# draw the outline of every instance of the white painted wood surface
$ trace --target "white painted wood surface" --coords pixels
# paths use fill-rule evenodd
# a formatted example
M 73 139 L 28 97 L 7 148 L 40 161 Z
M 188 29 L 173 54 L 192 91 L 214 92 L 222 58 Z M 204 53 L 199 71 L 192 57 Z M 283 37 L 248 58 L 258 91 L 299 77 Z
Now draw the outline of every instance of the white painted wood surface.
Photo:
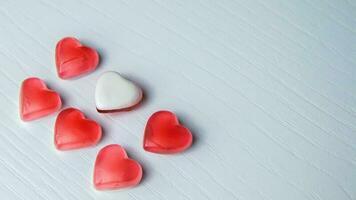
M 40 1 L 0 0 L 0 106 L 1 110 L 0 129 L 0 199 L 78 199 L 134 199 L 138 200 L 159 199 L 246 199 L 299 200 L 303 199 L 332 200 L 356 199 L 356 2 L 352 0 L 290 0 L 252 0 L 152 1 L 120 0 Z M 21 122 L 18 115 L 18 94 L 21 81 L 30 76 L 36 76 L 44 79 L 52 89 L 58 90 L 62 95 L 66 107 L 75 106 L 103 125 L 106 134 L 97 147 L 67 152 L 58 152 L 53 145 L 53 128 L 55 115 L 28 123 Z M 126 148 L 130 156 L 142 163 L 145 172 L 143 181 L 138 187 L 110 192 L 98 192 L 93 189 L 92 178 L 94 160 L 99 149 L 110 143 L 119 143 Z M 142 151 L 142 141 L 144 125 L 150 114 L 160 109 L 168 109 L 177 113 L 184 124 L 191 129 L 195 137 L 195 145 L 185 153 L 172 156 L 161 156 Z M 95 109 L 94 93 L 96 81 L 100 74 L 109 70 L 117 71 L 144 87 L 147 99 L 140 108 L 132 112 L 113 115 L 98 114 Z M 99 68 L 89 75 L 75 80 L 65 81 L 57 77 L 54 64 L 54 51 L 56 42 L 65 36 L 73 36 L 99 50 L 102 61 Z

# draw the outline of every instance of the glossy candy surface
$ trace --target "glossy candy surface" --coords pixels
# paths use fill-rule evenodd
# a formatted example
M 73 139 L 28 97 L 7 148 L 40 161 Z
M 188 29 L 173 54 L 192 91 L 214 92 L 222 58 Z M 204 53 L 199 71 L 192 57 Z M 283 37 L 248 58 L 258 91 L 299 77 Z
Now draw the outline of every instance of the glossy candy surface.
M 102 130 L 100 125 L 96 122 L 92 120 L 86 119 L 84 115 L 80 110 L 73 108 L 69 108 L 60 112 L 56 119 L 55 128 L 55 138 L 54 140 L 56 148 L 60 150 L 65 150 L 76 149 L 85 147 L 92 146 L 98 143 L 101 138 L 102 134 Z
M 122 77 L 119 73 L 110 71 L 102 74 L 98 80 L 96 85 L 95 96 L 96 107 L 98 111 L 103 113 L 110 112 L 126 111 L 130 110 L 140 103 L 142 99 L 143 95 L 141 88 L 140 88 L 132 82 Z
M 61 108 L 61 100 L 59 94 L 56 92 L 47 88 L 46 84 L 40 78 L 32 77 L 24 80 L 21 86 L 20 93 L 20 116 L 23 121 L 29 121 L 34 120 L 53 113 L 57 111 Z
M 100 150 L 97 156 L 94 168 L 94 185 L 96 189 L 101 190 L 108 190 L 121 188 L 134 186 L 138 184 L 142 177 L 142 169 L 140 164 L 136 161 L 132 159 L 128 158 L 125 150 L 119 145 L 113 144 L 107 146 Z
M 148 121 L 146 125 L 144 136 L 144 142 L 143 146 L 145 150 L 150 152 L 164 154 L 178 153 L 190 147 L 193 139 L 190 130 L 180 125 L 178 120 L 175 114 L 171 112 L 167 111 L 158 111 L 151 116 Z
M 99 56 L 96 50 L 86 46 L 84 46 L 75 38 L 70 37 L 66 37 L 61 40 L 57 43 L 55 55 L 57 71 L 59 77 L 63 79 L 67 79 L 75 77 L 95 70 L 99 62 Z

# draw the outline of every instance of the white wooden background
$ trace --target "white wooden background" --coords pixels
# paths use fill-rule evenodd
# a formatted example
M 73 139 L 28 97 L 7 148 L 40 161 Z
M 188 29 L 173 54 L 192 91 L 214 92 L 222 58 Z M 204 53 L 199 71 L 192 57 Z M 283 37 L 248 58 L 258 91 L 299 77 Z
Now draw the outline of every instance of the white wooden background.
M 0 7 L 0 181 L 0 199 L 44 199 L 48 200 L 133 199 L 139 200 L 158 199 L 224 199 L 243 199 L 300 200 L 304 199 L 333 200 L 356 199 L 356 2 L 352 0 L 231 0 L 173 1 L 155 0 L 151 1 L 121 0 L 102 1 L 88 0 L 75 1 L 71 0 L 40 1 L 22 0 L 0 0 Z M 101 123 L 105 131 L 105 137 L 96 147 L 66 152 L 58 152 L 53 145 L 53 126 L 56 115 L 28 123 L 21 122 L 18 115 L 18 97 L 21 81 L 30 76 L 37 76 L 45 80 L 50 87 L 60 92 L 66 107 L 73 106 L 82 110 L 90 117 Z M 93 164 L 98 150 L 110 143 L 118 143 L 124 146 L 131 157 L 141 162 L 144 168 L 144 179 L 138 187 L 108 192 L 99 192 L 94 189 L 92 183 Z M 148 153 L 142 150 L 143 129 L 150 114 L 161 109 L 168 109 L 177 113 L 183 123 L 194 132 L 195 142 L 191 149 L 181 154 L 170 156 L 162 156 Z M 141 107 L 133 112 L 111 115 L 98 114 L 95 109 L 94 98 L 94 87 L 99 75 L 108 70 L 114 70 L 139 83 L 145 90 L 147 99 Z M 88 76 L 70 81 L 63 81 L 57 77 L 54 64 L 54 51 L 56 42 L 65 36 L 73 36 L 98 49 L 102 60 L 99 68 Z

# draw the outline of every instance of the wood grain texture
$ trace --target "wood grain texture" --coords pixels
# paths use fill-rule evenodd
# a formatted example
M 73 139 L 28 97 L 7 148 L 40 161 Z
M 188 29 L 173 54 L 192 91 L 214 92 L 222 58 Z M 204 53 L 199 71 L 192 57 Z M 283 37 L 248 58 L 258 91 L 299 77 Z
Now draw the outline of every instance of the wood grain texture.
M 41 1 L 1 0 L 0 5 L 0 104 L 1 111 L 0 128 L 0 199 L 75 199 L 132 199 L 136 200 L 161 199 L 240 199 L 253 200 L 261 199 L 282 200 L 286 199 L 345 200 L 356 199 L 356 2 L 352 0 L 325 1 L 297 0 L 240 0 L 162 1 L 113 0 Z M 51 88 L 59 91 L 62 95 L 65 107 L 73 106 L 82 110 L 87 116 L 100 122 L 104 128 L 104 137 L 97 147 L 68 152 L 57 152 L 53 143 L 53 128 L 55 115 L 28 123 L 21 122 L 18 113 L 18 97 L 21 81 L 30 76 L 36 76 L 45 80 Z M 144 179 L 138 187 L 110 192 L 99 192 L 94 190 L 92 182 L 93 164 L 99 148 L 112 143 L 118 143 L 127 149 L 130 156 L 142 163 L 144 170 Z M 168 109 L 177 113 L 183 124 L 191 129 L 196 139 L 193 147 L 181 155 L 163 156 L 145 152 L 142 147 L 143 131 L 146 121 L 150 114 L 160 109 Z M 111 115 L 100 114 L 95 111 L 94 94 L 95 83 L 100 74 L 109 70 L 114 70 L 142 86 L 147 96 L 146 101 L 139 109 L 127 113 Z M 99 67 L 95 72 L 76 80 L 64 81 L 57 77 L 54 64 L 54 51 L 56 42 L 65 36 L 74 36 L 86 44 L 98 49 L 102 59 Z

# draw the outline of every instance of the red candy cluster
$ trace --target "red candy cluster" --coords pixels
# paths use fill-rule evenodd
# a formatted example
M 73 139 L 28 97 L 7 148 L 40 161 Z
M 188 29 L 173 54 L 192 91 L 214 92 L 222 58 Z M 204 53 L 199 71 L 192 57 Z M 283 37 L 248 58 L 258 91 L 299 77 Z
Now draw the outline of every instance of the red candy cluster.
M 94 171 L 94 185 L 96 189 L 101 190 L 115 189 L 120 188 L 134 186 L 138 184 L 142 177 L 142 167 L 138 162 L 128 157 L 124 148 L 116 144 L 111 144 L 101 149 L 98 154 L 95 162 Z M 143 148 L 147 151 L 154 153 L 165 154 L 177 153 L 183 151 L 191 146 L 193 138 L 191 132 L 180 124 L 175 114 L 168 111 L 158 111 L 148 119 L 144 133 L 143 142 Z M 86 118 L 80 110 L 75 108 L 68 108 L 61 111 L 57 116 L 54 129 L 54 141 L 55 145 L 58 150 L 69 150 L 82 148 L 96 145 L 100 140 L 102 136 L 102 127 L 96 122 Z M 62 79 L 68 79 L 80 76 L 95 70 L 99 62 L 99 56 L 95 49 L 82 45 L 77 39 L 68 37 L 59 41 L 56 47 L 56 52 L 55 59 L 58 76 Z M 60 95 L 55 91 L 48 88 L 43 80 L 35 77 L 31 77 L 23 81 L 20 92 L 20 116 L 23 121 L 31 121 L 54 113 L 60 110 L 62 105 Z

